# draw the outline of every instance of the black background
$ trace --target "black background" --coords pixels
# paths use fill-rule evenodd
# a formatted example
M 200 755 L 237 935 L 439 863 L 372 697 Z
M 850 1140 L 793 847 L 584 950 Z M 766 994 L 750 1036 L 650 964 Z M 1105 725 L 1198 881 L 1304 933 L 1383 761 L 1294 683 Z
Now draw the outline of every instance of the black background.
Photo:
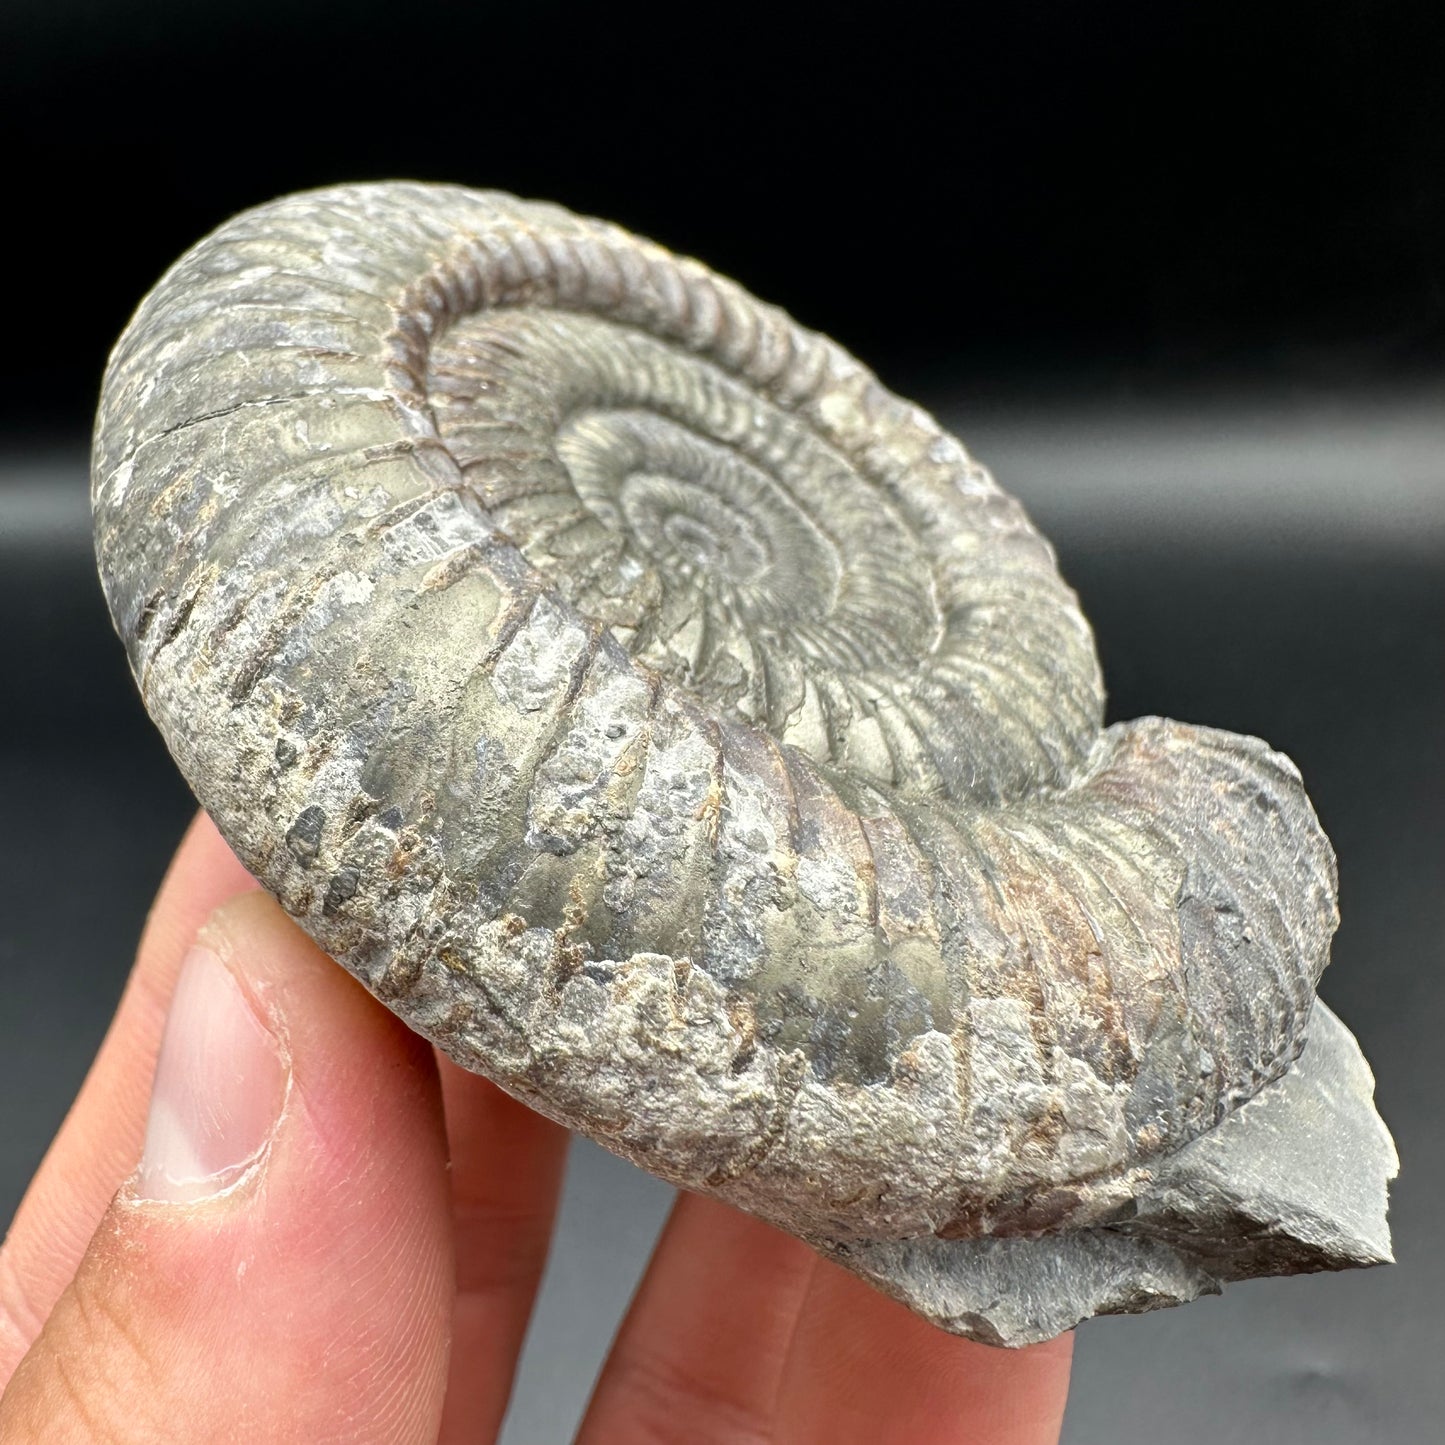
M 697 255 L 842 341 L 906 393 L 943 378 L 1035 381 L 1088 371 L 1095 386 L 1151 389 L 1228 372 L 1303 386 L 1386 383 L 1445 356 L 1445 21 L 1438 6 L 1272 0 L 1169 5 L 1140 1 L 959 6 L 943 18 L 903 4 L 841 10 L 712 4 L 651 9 L 538 0 L 526 5 L 151 1 L 8 0 L 2 105 L 19 141 L 5 156 L 26 283 L 11 294 L 3 396 L 19 425 L 71 432 L 89 411 L 105 350 L 158 270 L 228 214 L 284 191 L 344 179 L 396 176 L 452 180 L 556 199 Z
M 1406 1164 L 1394 1210 L 1401 1267 L 1357 1276 L 1248 1284 L 1216 1304 L 1083 1328 L 1066 1440 L 1075 1444 L 1429 1441 L 1445 1408 L 1434 1295 L 1445 1283 L 1434 1233 L 1440 1167 L 1442 788 L 1445 322 L 1445 20 L 1436 4 L 1126 3 L 790 11 L 717 5 L 643 11 L 614 5 L 120 4 L 10 0 L 0 21 L 0 103 L 11 259 L 0 370 L 0 792 L 0 1219 L 8 1215 L 85 1069 L 118 991 L 144 908 L 190 805 L 131 690 L 95 584 L 85 529 L 84 448 L 106 350 L 142 293 L 180 251 L 235 210 L 297 187 L 388 175 L 443 179 L 555 199 L 693 253 L 851 347 L 892 386 L 943 413 L 1052 536 L 1098 633 L 1115 717 L 1158 712 L 1261 734 L 1296 757 L 1341 857 L 1344 923 L 1323 991 L 1366 1045 Z M 582 1150 L 508 1441 L 562 1439 L 647 1240 L 619 1222 L 654 1219 L 666 1196 L 594 1152 Z

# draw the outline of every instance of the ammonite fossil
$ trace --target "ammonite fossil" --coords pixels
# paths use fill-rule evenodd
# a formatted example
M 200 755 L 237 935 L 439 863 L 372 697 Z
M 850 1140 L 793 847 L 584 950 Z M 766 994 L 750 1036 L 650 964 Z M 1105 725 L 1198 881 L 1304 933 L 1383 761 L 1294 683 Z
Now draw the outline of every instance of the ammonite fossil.
M 500 194 L 400 183 L 345 186 L 285 198 L 236 217 L 180 259 L 143 303 L 111 357 L 94 442 L 93 497 L 101 578 L 146 704 L 198 798 L 240 856 L 310 934 L 403 1018 L 462 1064 L 655 1173 L 773 1220 L 947 1329 L 999 1344 L 1039 1340 L 1091 1314 L 1176 1303 L 1240 1277 L 1386 1260 L 1385 1187 L 1395 1161 L 1354 1039 L 1314 997 L 1336 920 L 1334 860 L 1292 764 L 1257 740 L 1155 718 L 1102 728 L 1102 683 L 1090 632 L 1046 542 L 963 446 L 844 352 L 706 269 L 606 224 Z

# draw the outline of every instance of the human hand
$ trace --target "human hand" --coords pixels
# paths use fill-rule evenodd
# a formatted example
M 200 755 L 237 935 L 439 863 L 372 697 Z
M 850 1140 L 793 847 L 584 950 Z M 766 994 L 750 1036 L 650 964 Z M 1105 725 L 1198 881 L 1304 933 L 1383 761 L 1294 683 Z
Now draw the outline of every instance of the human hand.
M 154 906 L 126 994 L 84 1087 L 26 1194 L 0 1259 L 0 1437 L 8 1445 L 140 1442 L 492 1442 L 498 1433 L 550 1236 L 567 1143 L 565 1132 L 439 1056 L 316 949 L 251 880 L 204 817 L 189 830 Z M 578 1438 L 582 1445 L 964 1445 L 1033 1445 L 1057 1441 L 1068 1381 L 1071 1338 L 1008 1353 L 944 1335 L 783 1234 L 709 1199 L 680 1197 L 606 1363 Z

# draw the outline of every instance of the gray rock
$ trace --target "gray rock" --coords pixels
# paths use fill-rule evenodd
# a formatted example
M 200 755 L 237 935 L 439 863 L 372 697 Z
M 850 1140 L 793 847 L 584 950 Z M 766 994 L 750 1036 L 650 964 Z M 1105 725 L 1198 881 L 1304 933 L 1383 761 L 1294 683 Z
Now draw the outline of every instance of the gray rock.
M 1373 1078 L 1352 1036 L 1323 1003 L 1315 1004 L 1306 1050 L 1284 1078 L 1229 1115 L 1217 1128 L 1165 1159 L 1109 1225 L 1038 1238 L 905 1240 L 819 1248 L 946 1329 L 1011 1346 L 1050 1338 L 1082 1319 L 1102 1313 L 1135 1312 L 1182 1303 L 1242 1278 L 1392 1263 L 1385 1184 L 1399 1167 L 1392 1140 L 1372 1106 Z
M 198 798 L 244 861 L 311 935 L 396 1012 L 464 1065 L 679 1186 L 710 1192 L 793 1231 L 945 1327 L 999 1344 L 1026 1343 L 1093 1313 L 1176 1302 L 1245 1274 L 1343 1267 L 1385 1258 L 1384 1186 L 1395 1165 L 1352 1040 L 1313 1000 L 1336 921 L 1334 860 L 1292 764 L 1257 740 L 1153 718 L 1102 728 L 1103 687 L 1090 633 L 1045 541 L 963 446 L 834 345 L 701 267 L 602 223 L 498 194 L 391 183 L 293 195 L 237 217 L 183 256 L 143 303 L 110 359 L 95 435 L 93 493 L 100 576 L 147 706 Z

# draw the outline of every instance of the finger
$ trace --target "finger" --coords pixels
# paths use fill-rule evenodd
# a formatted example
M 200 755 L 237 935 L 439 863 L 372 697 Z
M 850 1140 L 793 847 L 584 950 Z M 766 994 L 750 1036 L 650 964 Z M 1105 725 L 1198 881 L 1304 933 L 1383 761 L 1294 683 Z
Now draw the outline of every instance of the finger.
M 1072 1355 L 1072 1334 L 1018 1351 L 998 1349 L 946 1334 L 832 1264 L 821 1261 L 800 1315 L 780 1393 L 776 1438 L 792 1445 L 959 1445 L 980 1440 L 993 1445 L 1056 1445 L 1061 1429 Z
M 792 1439 L 772 1432 L 793 1331 L 820 1258 L 799 1241 L 718 1202 L 699 1196 L 683 1195 L 675 1207 L 600 1378 L 577 1441 L 579 1445 L 648 1445 L 686 1438 L 690 1445 L 751 1445 Z
M 451 1191 L 457 1283 L 450 1376 L 441 1439 L 442 1445 L 470 1445 L 495 1439 L 505 1413 L 518 1358 L 549 1246 L 568 1143 L 567 1132 L 514 1100 L 493 1085 L 440 1057 L 439 1062 L 451 1156 Z
M 958 1445 L 979 1440 L 996 1445 L 1056 1445 L 1061 1426 L 1072 1344 L 1071 1335 L 1028 1350 L 1003 1351 L 949 1336 L 816 1255 L 799 1241 L 711 1200 L 686 1196 L 678 1204 L 601 1376 L 578 1445 L 649 1445 L 675 1439 L 684 1421 L 690 1445 Z
M 440 1423 L 452 1298 L 450 1223 L 441 1105 L 431 1051 L 311 944 L 269 898 L 254 893 L 226 904 L 185 958 L 158 1060 L 140 1167 L 108 1209 L 76 1273 L 0 1401 L 0 1437 L 8 1442 L 275 1441 L 431 1442 Z
M 135 1166 L 141 1148 L 152 1072 L 174 981 L 187 948 L 207 914 L 227 899 L 257 886 L 202 814 L 191 825 L 162 885 L 144 931 L 135 966 L 114 1019 L 85 1083 L 19 1207 L 0 1255 L 0 1389 L 40 1329 L 54 1303 L 71 1278 L 110 1199 Z

